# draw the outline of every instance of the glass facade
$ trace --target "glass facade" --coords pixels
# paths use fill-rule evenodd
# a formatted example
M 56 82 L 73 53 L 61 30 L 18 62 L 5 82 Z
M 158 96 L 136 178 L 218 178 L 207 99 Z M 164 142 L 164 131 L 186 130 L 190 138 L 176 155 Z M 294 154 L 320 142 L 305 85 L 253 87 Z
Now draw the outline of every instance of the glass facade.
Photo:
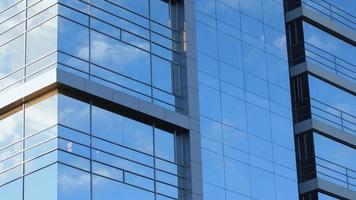
M 311 0 L 286 0 L 286 11 L 295 11 L 302 8 L 304 12 L 301 17 L 296 17 L 287 21 L 287 26 L 290 70 L 291 74 L 292 100 L 294 112 L 294 118 L 296 137 L 296 146 L 300 192 L 300 199 L 306 200 L 317 199 L 321 200 L 328 199 L 354 199 L 356 194 L 356 163 L 354 163 L 355 151 L 356 112 L 355 107 L 355 69 L 356 64 L 354 56 L 356 52 L 354 40 L 355 28 L 355 17 L 351 9 L 355 9 L 355 2 L 326 0 L 319 1 Z M 308 191 L 301 189 L 313 181 L 319 181 L 317 185 Z
M 200 115 L 204 199 L 223 199 L 227 200 L 246 199 L 298 199 L 298 194 L 290 98 L 288 66 L 282 2 L 270 0 L 247 0 L 235 1 L 213 0 L 198 0 L 195 5 L 196 9 L 196 23 L 199 79 Z
M 0 91 L 8 88 L 53 68 L 58 68 L 77 75 L 130 94 L 172 110 L 180 110 L 178 102 L 180 98 L 180 81 L 179 77 L 180 71 L 179 67 L 180 59 L 180 40 L 177 30 L 177 10 L 175 3 L 158 0 L 145 0 L 141 2 L 121 1 L 114 0 L 108 1 L 100 0 L 91 2 L 87 1 L 51 0 L 47 1 L 37 0 L 7 0 L 0 3 L 0 60 L 4 65 L 0 70 Z
M 113 199 L 152 200 L 316 200 L 353 199 L 356 194 L 355 142 L 356 126 L 355 89 L 356 70 L 354 34 L 355 30 L 355 2 L 346 0 L 38 0 L 0 0 L 0 200 L 109 200 Z
M 181 184 L 184 177 L 182 173 L 183 166 L 181 134 L 175 131 L 166 131 L 157 127 L 153 124 L 145 124 L 126 117 L 98 106 L 91 102 L 86 102 L 61 94 L 49 94 L 27 103 L 20 108 L 5 114 L 0 119 L 0 130 L 2 130 L 1 149 L 0 198 L 5 199 L 17 200 L 24 199 L 28 200 L 41 199 L 111 199 L 117 196 L 127 195 L 123 199 L 178 199 L 184 189 Z

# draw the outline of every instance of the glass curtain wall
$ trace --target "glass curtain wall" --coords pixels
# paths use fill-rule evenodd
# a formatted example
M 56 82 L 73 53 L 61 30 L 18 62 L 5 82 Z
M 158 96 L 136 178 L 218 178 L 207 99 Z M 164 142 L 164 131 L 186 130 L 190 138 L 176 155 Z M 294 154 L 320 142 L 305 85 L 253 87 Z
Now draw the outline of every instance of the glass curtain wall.
M 153 123 L 144 123 L 137 121 L 101 107 L 94 102 L 77 99 L 57 92 L 53 92 L 26 103 L 21 107 L 0 116 L 0 128 L 1 132 L 0 145 L 0 199 L 9 199 L 13 200 L 58 199 L 88 200 L 115 199 L 120 196 L 125 199 L 160 200 L 171 200 L 178 199 L 184 192 L 183 183 L 183 158 L 182 135 L 176 131 L 172 130 L 167 131 L 158 127 Z
M 175 1 L 143 0 L 138 2 L 129 0 L 98 0 L 94 1 L 68 0 L 5 0 L 0 2 L 0 60 L 1 64 L 0 73 L 0 91 L 10 88 L 53 68 L 58 68 L 127 93 L 170 109 L 180 111 L 179 103 L 180 97 L 180 60 L 181 44 L 178 32 L 177 6 Z
M 235 0 L 231 1 L 219 0 L 196 0 L 195 6 L 198 58 L 201 131 L 204 199 L 209 200 L 222 199 L 226 200 L 247 199 L 298 199 L 298 192 L 291 110 L 288 66 L 284 22 L 283 2 L 271 0 Z

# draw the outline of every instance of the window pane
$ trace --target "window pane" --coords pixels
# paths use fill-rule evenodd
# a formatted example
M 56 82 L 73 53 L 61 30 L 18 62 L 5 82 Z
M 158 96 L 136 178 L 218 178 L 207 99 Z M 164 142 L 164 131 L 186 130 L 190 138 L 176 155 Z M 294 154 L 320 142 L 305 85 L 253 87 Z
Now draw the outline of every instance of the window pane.
M 58 164 L 58 199 L 65 200 L 89 200 L 90 198 L 90 174 L 73 168 Z
M 114 2 L 121 6 L 122 6 L 130 10 L 143 15 L 146 16 L 148 16 L 148 0 L 133 1 L 131 0 L 111 0 Z
M 42 130 L 56 124 L 57 122 L 57 95 L 50 96 L 52 97 L 45 96 L 37 100 L 35 100 L 27 104 L 27 108 L 25 110 L 25 134 L 28 135 Z
M 119 197 L 123 199 L 144 200 L 151 200 L 155 199 L 153 193 L 134 187 L 104 178 L 97 176 L 93 176 L 93 195 L 92 199 L 95 200 L 103 200 L 101 199 L 110 200 L 116 200 L 118 196 Z
M 59 123 L 66 126 L 70 127 L 83 132 L 89 133 L 90 127 L 89 123 L 90 121 L 90 108 L 89 104 L 83 102 L 63 95 L 59 95 Z
M 132 120 L 128 118 L 124 118 L 124 145 L 143 152 L 151 154 L 153 153 L 153 129 L 152 127 L 142 123 Z
M 69 54 L 83 59 L 88 60 L 89 54 L 89 30 L 85 27 L 76 23 L 70 21 L 60 17 L 59 20 L 59 26 L 58 45 L 58 49 L 65 52 Z
M 251 191 L 250 186 L 250 175 L 249 177 L 250 172 L 249 165 L 245 164 L 245 163 L 226 158 L 225 160 L 226 180 L 226 187 L 230 190 L 243 194 L 248 195 L 250 195 Z
M 171 62 L 167 61 L 153 55 L 152 60 L 153 86 L 171 93 L 173 92 L 173 77 L 172 66 Z
M 91 37 L 91 58 L 93 62 L 99 65 L 111 70 L 129 77 L 146 83 L 150 83 L 150 58 L 149 53 L 139 49 L 127 44 L 121 42 L 117 40 L 103 35 L 93 31 Z M 145 44 L 137 44 L 137 46 L 143 45 Z
M 155 21 L 166 26 L 170 27 L 170 5 L 164 1 L 160 0 L 150 0 L 151 6 L 151 18 Z
M 155 131 L 155 150 L 156 156 L 173 162 L 175 161 L 175 147 L 174 134 L 161 130 L 156 128 Z
M 258 199 L 274 199 L 275 197 L 275 189 L 274 178 L 273 174 L 270 173 L 266 171 L 253 167 L 251 169 L 251 188 L 252 196 Z
M 202 150 L 202 161 L 203 165 L 202 166 L 203 174 L 203 178 L 204 182 L 210 183 L 221 187 L 224 187 L 225 180 L 224 171 L 224 160 L 223 156 L 212 152 L 207 150 Z
M 246 72 L 248 72 L 252 74 L 260 77 L 264 79 L 267 79 L 267 74 L 266 61 L 265 52 L 259 49 L 247 44 L 248 43 L 243 43 L 244 53 L 244 65 Z
M 49 200 L 57 200 L 57 165 L 53 165 L 51 166 L 33 173 L 25 177 L 24 194 L 24 200 L 44 199 Z
M 200 95 L 199 93 L 200 99 L 199 97 L 200 102 L 199 102 L 201 114 L 208 117 L 216 120 L 220 120 L 221 118 L 221 113 L 220 96 L 220 92 L 210 87 L 208 87 L 202 84 L 199 85 L 199 89 Z
M 199 51 L 208 55 L 209 56 L 216 58 L 218 57 L 217 44 L 218 44 L 217 40 L 217 34 L 215 29 L 202 23 L 198 22 L 196 23 L 197 35 L 197 47 Z
M 0 116 L 0 148 L 1 148 L 18 140 L 21 139 L 22 135 L 22 124 L 23 118 L 22 111 L 18 110 L 15 110 L 15 111 L 7 113 L 2 116 Z M 1 153 L 0 156 L 1 158 Z
M 223 62 L 230 65 L 235 67 L 242 68 L 242 54 L 241 41 L 229 35 L 222 33 L 219 32 L 218 37 L 219 35 L 219 56 L 222 62 Z
M 6 75 L 24 65 L 24 38 L 25 37 L 21 36 L 3 46 L 0 47 L 0 61 L 1 65 L 0 70 L 0 78 L 1 78 Z M 0 88 L 2 87 L 1 85 Z
M 222 114 L 223 122 L 236 128 L 238 128 L 242 130 L 247 130 L 246 119 L 246 114 L 244 111 L 246 110 L 246 106 L 245 102 L 241 100 L 225 94 L 222 94 L 221 98 L 222 100 Z
M 110 141 L 115 143 L 122 144 L 123 142 L 123 117 L 117 114 L 95 106 L 93 106 L 92 109 L 92 129 L 93 135 Z
M 57 18 L 54 18 L 50 20 L 32 30 L 28 32 L 27 37 L 27 63 L 29 63 L 40 57 L 45 55 L 55 50 L 57 46 Z
M 22 200 L 22 179 L 20 179 L 0 187 L 0 200 Z

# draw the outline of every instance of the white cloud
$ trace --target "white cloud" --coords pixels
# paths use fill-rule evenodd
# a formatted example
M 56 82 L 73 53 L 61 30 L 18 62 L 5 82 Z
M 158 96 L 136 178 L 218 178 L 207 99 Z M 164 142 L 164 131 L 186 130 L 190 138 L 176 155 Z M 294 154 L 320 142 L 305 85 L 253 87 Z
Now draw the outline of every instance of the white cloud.
M 286 49 L 286 39 L 284 34 L 283 36 L 282 36 L 275 38 L 274 42 L 273 40 L 273 45 L 281 49 Z
M 69 192 L 75 191 L 79 189 L 89 187 L 90 183 L 90 178 L 89 174 L 85 173 L 80 174 L 76 175 L 70 174 L 65 171 L 59 171 L 59 177 L 58 177 L 61 191 L 71 193 Z
M 111 40 L 105 38 L 105 36 L 100 35 L 96 35 L 91 47 L 92 51 L 92 59 L 98 61 L 109 63 L 117 65 L 121 67 L 125 67 L 126 65 L 131 64 L 141 59 L 144 55 L 141 50 L 124 44 L 120 42 L 116 41 L 109 41 Z M 146 44 L 142 43 L 140 43 L 137 40 L 133 42 L 138 46 L 142 48 L 146 48 Z
M 331 51 L 336 50 L 334 49 L 338 47 L 332 43 L 325 41 L 324 42 L 316 35 L 310 35 L 312 36 L 308 37 L 306 41 L 314 46 L 318 47 L 318 48 L 323 50 L 324 51 Z
M 0 143 L 1 147 L 2 147 L 21 138 L 22 134 L 22 117 L 21 113 L 17 113 L 1 120 L 0 123 L 0 128 L 1 132 L 0 137 Z

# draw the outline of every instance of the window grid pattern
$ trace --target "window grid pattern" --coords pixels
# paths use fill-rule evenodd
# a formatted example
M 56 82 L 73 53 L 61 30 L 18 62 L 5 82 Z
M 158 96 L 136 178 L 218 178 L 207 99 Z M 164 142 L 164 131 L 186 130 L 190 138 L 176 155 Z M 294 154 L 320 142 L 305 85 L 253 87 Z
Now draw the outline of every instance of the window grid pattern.
M 196 5 L 196 20 L 199 80 L 200 114 L 202 149 L 203 182 L 204 198 L 231 200 L 240 199 L 298 199 L 298 190 L 290 100 L 289 79 L 282 2 L 272 0 L 242 0 L 238 1 L 206 0 L 197 0 Z
M 4 27 L 0 34 L 0 53 L 5 61 L 6 68 L 0 73 L 1 91 L 17 84 L 19 84 L 52 68 L 59 68 L 64 70 L 125 92 L 143 99 L 165 107 L 172 110 L 180 110 L 179 104 L 180 96 L 180 41 L 177 26 L 176 7 L 174 3 L 155 0 L 148 0 L 141 3 L 146 6 L 142 12 L 135 11 L 136 6 L 129 3 L 105 0 L 94 1 L 90 3 L 81 0 L 71 1 L 61 0 L 39 1 L 20 1 L 0 11 L 0 27 Z M 157 16 L 158 9 L 162 11 L 162 17 Z M 10 16 L 18 10 L 19 14 Z
M 52 166 L 65 166 L 69 169 L 75 170 L 79 173 L 90 175 L 93 192 L 92 198 L 88 192 L 86 199 L 95 199 L 94 195 L 109 195 L 99 191 L 95 178 L 114 184 L 119 184 L 144 196 L 137 196 L 138 199 L 178 199 L 184 192 L 182 185 L 184 180 L 183 171 L 184 167 L 181 155 L 182 148 L 179 134 L 167 132 L 154 127 L 154 125 L 145 125 L 117 114 L 111 113 L 110 117 L 116 115 L 131 124 L 126 130 L 127 134 L 122 142 L 116 142 L 113 138 L 120 133 L 115 132 L 111 138 L 106 137 L 106 132 L 93 133 L 94 123 L 104 123 L 102 122 L 94 122 L 95 117 L 93 112 L 94 108 L 109 115 L 110 111 L 58 94 L 39 101 L 34 104 L 29 103 L 0 119 L 0 127 L 5 135 L 14 134 L 15 136 L 0 140 L 0 197 L 9 192 L 1 189 L 21 180 L 25 183 L 26 178 Z M 135 138 L 139 133 L 143 136 L 150 133 L 139 132 L 145 130 L 151 130 L 151 141 L 143 141 L 152 144 L 147 150 L 144 145 L 140 145 L 139 141 L 147 138 Z M 86 108 L 90 118 L 83 115 L 72 116 L 76 112 L 84 112 Z M 47 119 L 39 117 L 33 121 L 33 116 L 39 114 L 46 116 L 53 115 Z M 74 117 L 78 117 L 76 123 L 70 124 Z M 24 197 L 35 192 L 25 188 L 29 192 Z M 79 193 L 73 193 L 73 197 L 78 197 Z M 77 105 L 78 111 L 70 105 Z M 145 129 L 137 130 L 144 125 Z M 110 126 L 119 126 L 119 124 L 113 124 Z M 22 193 L 22 185 L 21 190 L 15 191 Z M 58 193 L 58 198 L 63 194 Z M 168 147 L 163 145 L 173 145 Z

